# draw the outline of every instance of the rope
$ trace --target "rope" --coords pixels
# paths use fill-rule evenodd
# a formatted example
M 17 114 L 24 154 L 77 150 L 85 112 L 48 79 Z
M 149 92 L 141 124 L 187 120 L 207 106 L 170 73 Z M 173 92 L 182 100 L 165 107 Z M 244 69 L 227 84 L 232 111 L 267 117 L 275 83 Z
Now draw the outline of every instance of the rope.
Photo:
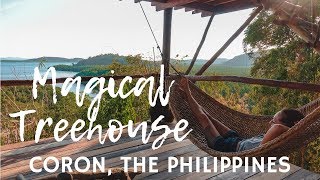
M 160 47 L 154 32 L 149 21 L 144 9 L 140 1 L 139 3 L 140 7 L 143 13 L 148 25 L 151 32 L 153 36 L 155 42 L 160 53 L 162 58 L 163 58 L 163 54 Z M 173 69 L 179 76 L 183 76 L 173 65 L 169 62 L 170 65 Z
M 143 13 L 148 25 L 151 32 L 153 36 L 155 42 L 157 46 L 157 48 L 159 51 L 162 57 L 163 57 L 163 54 L 160 47 L 154 32 L 149 21 L 144 9 L 140 1 L 139 3 L 140 7 Z
M 183 77 L 185 76 L 181 74 L 170 62 L 169 63 L 172 68 L 178 75 L 179 76 Z

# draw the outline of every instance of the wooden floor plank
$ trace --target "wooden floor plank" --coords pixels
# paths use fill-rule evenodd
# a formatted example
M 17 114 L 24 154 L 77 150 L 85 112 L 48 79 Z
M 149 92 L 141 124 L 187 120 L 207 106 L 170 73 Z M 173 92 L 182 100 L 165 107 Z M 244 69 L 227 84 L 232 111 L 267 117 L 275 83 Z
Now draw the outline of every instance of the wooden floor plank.
M 31 142 L 24 142 L 6 146 L 1 149 L 1 179 L 5 179 L 9 177 L 15 177 L 18 173 L 22 173 L 29 179 L 37 179 L 53 175 L 47 172 L 37 173 L 30 172 L 29 165 L 29 160 L 35 156 L 40 156 L 43 158 L 50 156 L 57 157 L 61 162 L 61 156 L 68 156 L 74 159 L 81 156 L 87 156 L 92 163 L 93 157 L 99 158 L 106 157 L 106 167 L 123 167 L 123 161 L 119 158 L 123 156 L 132 157 L 158 157 L 158 165 L 155 167 L 160 171 L 157 173 L 145 173 L 135 177 L 138 179 L 178 179 L 182 180 L 189 179 L 222 179 L 270 179 L 274 180 L 281 179 L 305 179 L 316 180 L 320 179 L 320 175 L 311 172 L 292 165 L 289 173 L 261 173 L 245 172 L 243 167 L 239 169 L 234 174 L 229 167 L 224 173 L 220 172 L 220 165 L 218 165 L 219 172 L 213 172 L 213 158 L 199 148 L 192 144 L 190 140 L 185 140 L 181 142 L 176 142 L 171 134 L 160 149 L 152 150 L 152 143 L 162 132 L 157 132 L 153 133 L 150 140 L 147 144 L 143 144 L 141 140 L 141 132 L 139 131 L 136 137 L 132 138 L 128 137 L 127 131 L 125 131 L 119 141 L 115 143 L 107 142 L 101 145 L 94 136 L 93 141 L 84 140 L 75 143 L 67 138 L 61 142 L 56 142 L 51 138 L 44 139 L 38 144 Z M 201 162 L 203 162 L 203 157 L 208 157 L 208 166 L 213 173 L 180 172 L 180 166 L 174 169 L 172 173 L 168 172 L 168 156 L 173 156 L 178 158 L 183 157 L 202 157 Z M 41 167 L 43 162 L 37 162 L 34 167 Z M 133 167 L 133 162 L 129 162 L 129 167 Z M 80 162 L 80 168 L 86 164 Z M 191 163 L 195 167 L 195 160 Z M 150 132 L 150 125 L 147 131 Z M 174 126 L 170 124 L 170 128 Z M 61 172 L 60 168 L 57 172 Z
M 162 162 L 161 160 L 159 164 L 158 162 L 157 168 L 159 172 L 157 173 L 145 173 L 138 176 L 137 175 L 137 179 L 144 179 L 142 178 L 150 179 L 156 174 L 161 174 L 166 171 L 168 171 L 168 157 L 170 156 L 178 158 L 183 157 L 187 157 L 199 155 L 197 156 L 203 156 L 207 153 L 200 152 L 198 148 L 192 148 L 194 150 L 190 152 L 188 152 L 191 148 L 187 147 L 185 147 L 176 154 L 171 154 L 169 151 L 168 154 L 164 155 L 165 159 L 164 158 Z
M 106 148 L 110 146 L 114 146 L 108 150 L 110 151 L 113 149 L 120 148 L 124 146 L 125 146 L 125 142 L 131 141 L 135 141 L 136 145 L 142 144 L 141 139 L 141 135 L 133 138 L 126 137 L 126 141 L 121 141 L 114 143 L 108 142 L 105 144 L 101 144 L 96 140 L 89 141 L 85 141 L 74 143 L 67 145 L 66 146 L 51 150 L 51 151 L 47 149 L 45 150 L 40 151 L 36 151 L 29 153 L 27 153 L 21 156 L 4 157 L 1 162 L 3 167 L 3 170 L 14 167 L 16 165 L 24 164 L 30 159 L 35 156 L 41 156 L 44 158 L 50 156 L 50 154 L 54 154 L 56 158 L 57 156 L 58 158 L 61 153 L 61 156 L 80 153 L 84 153 L 88 151 L 94 153 L 97 149 L 102 148 Z M 158 136 L 164 132 L 155 132 L 157 133 L 153 133 L 149 142 L 152 142 L 156 137 L 154 136 Z M 172 139 L 173 134 L 167 137 Z M 132 144 L 128 144 L 128 146 L 133 146 Z M 12 164 L 16 162 L 20 164 Z M 9 163 L 11 165 L 6 165 Z M 96 148 L 91 148 L 94 147 Z
M 192 144 L 190 141 L 186 140 L 183 141 L 178 143 L 177 144 L 172 142 L 164 145 L 161 148 L 154 150 L 151 149 L 151 144 L 147 149 L 136 152 L 126 154 L 125 156 L 128 157 L 148 157 L 157 155 L 157 154 L 165 152 L 187 146 L 192 146 Z M 119 167 L 120 157 L 121 155 L 117 156 L 119 157 L 115 157 L 106 161 L 106 166 L 109 167 Z M 53 174 L 46 173 L 34 174 L 36 173 L 29 172 L 29 174 L 23 174 L 28 178 L 32 179 L 36 176 L 39 177 L 43 177 L 52 175 Z M 61 171 L 61 169 L 57 170 L 60 171 Z M 104 156 L 106 155 L 101 155 Z
M 27 148 L 33 148 L 34 146 L 38 146 L 38 147 L 44 144 L 48 145 L 46 144 L 54 143 L 56 142 L 54 138 L 52 137 L 48 137 L 50 138 L 44 138 L 40 139 L 38 143 L 36 143 L 33 141 L 28 141 L 15 143 L 6 145 L 0 146 L 1 153 L 4 154 L 14 150 L 17 150 Z M 128 133 L 128 128 L 124 128 L 122 133 L 123 135 L 127 135 Z M 175 125 L 176 124 L 172 123 L 167 126 L 171 129 L 175 127 Z M 98 135 L 98 133 L 96 132 L 92 135 L 94 136 L 90 139 L 95 139 Z M 66 141 L 67 141 L 71 139 L 71 136 L 69 135 L 63 140 Z M 151 130 L 150 125 L 148 125 L 147 132 L 148 134 Z M 135 130 L 139 124 L 140 123 L 138 123 L 133 126 Z M 108 130 L 103 130 L 102 132 L 103 136 L 107 131 Z M 141 130 L 139 130 L 137 134 L 138 135 L 140 135 L 141 134 Z M 114 134 L 116 135 L 120 132 L 118 131 L 117 130 Z M 77 136 L 81 134 L 82 133 L 77 133 L 76 137 Z
M 230 170 L 220 174 L 214 177 L 210 178 L 211 179 L 217 180 L 221 179 L 237 180 L 241 180 L 246 179 L 255 175 L 261 172 L 258 168 L 257 168 L 256 172 L 253 172 L 251 168 L 251 166 L 248 170 L 248 172 L 245 171 L 245 167 L 243 166 L 235 171 L 234 173 L 232 169 Z M 267 164 L 265 164 L 263 169 L 266 170 L 267 166 Z
M 101 148 L 94 151 L 83 152 L 80 150 L 76 151 L 73 149 L 63 150 L 56 153 L 52 154 L 51 153 L 40 157 L 44 158 L 43 159 L 49 156 L 53 156 L 57 158 L 60 162 L 61 161 L 61 157 L 66 156 L 68 156 L 74 159 L 81 156 L 90 157 L 94 156 L 100 158 L 102 153 L 103 154 L 112 152 L 114 152 L 118 154 L 123 153 L 121 155 L 125 154 L 132 149 L 137 149 L 132 151 L 140 150 L 144 148 L 148 150 L 151 146 L 152 141 L 157 138 L 156 136 L 150 138 L 150 142 L 146 145 L 140 145 L 142 144 L 141 140 L 137 140 L 130 142 L 113 146 L 104 148 Z M 4 167 L 4 169 L 1 169 L 1 175 L 5 177 L 12 175 L 13 173 L 20 172 L 25 172 L 29 170 L 29 160 L 24 160 Z M 42 167 L 43 163 L 42 161 L 40 162 L 34 163 L 34 168 L 38 168 Z M 173 135 L 169 136 L 169 140 L 172 139 Z M 119 151 L 123 149 L 127 150 L 126 151 L 126 152 Z M 51 167 L 50 164 L 49 167 Z
M 228 168 L 223 172 L 219 171 L 219 170 L 216 172 L 213 171 L 213 167 L 212 170 L 213 173 L 206 173 L 199 176 L 201 180 L 202 179 L 212 179 L 221 174 L 229 172 L 231 169 L 232 168 Z M 222 165 L 218 165 L 218 170 L 221 166 Z
M 180 176 L 182 176 L 189 173 L 187 168 L 184 168 L 185 171 L 183 172 L 180 171 L 180 162 L 179 164 L 176 168 L 171 171 L 173 172 L 164 171 L 161 173 L 155 174 L 148 177 L 150 179 L 172 179 L 176 178 Z M 201 151 L 199 151 L 192 156 L 196 157 L 201 157 L 200 155 Z M 194 159 L 192 162 L 192 168 L 194 171 L 195 164 L 196 166 L 196 162 Z M 204 163 L 203 162 L 203 156 L 200 161 L 200 164 Z M 168 168 L 167 166 L 166 168 Z
M 64 140 L 60 142 L 56 142 L 53 138 L 49 138 L 48 137 L 46 141 L 40 140 L 39 144 L 32 141 L 24 142 L 7 145 L 3 146 L 5 150 L 1 149 L 1 157 L 4 157 L 12 155 L 17 155 L 23 153 L 23 154 L 36 150 L 52 148 L 62 146 L 69 143 L 74 143 L 71 139 L 69 134 Z M 122 133 L 122 138 L 116 143 L 121 143 L 130 139 L 128 135 L 128 130 L 129 129 L 125 128 Z M 91 139 L 97 141 L 98 137 L 98 133 L 94 133 L 94 134 Z M 141 130 L 139 130 L 134 138 L 141 138 Z M 111 141 L 106 141 L 102 146 L 111 145 L 115 144 L 110 142 Z M 80 142 L 75 142 L 78 143 L 85 141 L 83 142 L 88 142 L 87 138 L 83 138 Z M 152 135 L 164 133 L 162 132 L 164 131 L 158 131 Z M 150 133 L 151 129 L 152 128 L 148 128 L 147 130 L 147 134 Z M 104 135 L 107 131 L 105 130 L 101 133 Z M 118 135 L 119 131 L 115 131 L 115 135 Z M 24 144 L 28 144 L 28 145 L 20 147 Z M 138 126 L 134 126 L 135 129 Z M 97 145 L 101 145 L 99 142 Z M 173 126 L 174 125 L 170 125 L 169 127 Z M 9 146 L 14 146 L 10 148 Z
M 287 180 L 301 180 L 299 179 L 308 180 L 319 180 L 320 178 L 320 174 L 312 173 L 311 172 L 304 169 L 301 169 L 297 171 L 282 179 Z
M 158 162 L 156 166 L 155 166 L 158 171 L 158 173 L 160 173 L 165 170 L 166 170 L 168 162 L 168 157 L 171 156 L 180 157 L 189 154 L 189 155 L 196 152 L 197 150 L 198 149 L 191 145 L 190 145 L 188 146 L 187 146 L 172 150 L 162 153 L 153 155 L 154 156 L 158 157 Z M 136 179 L 148 179 L 147 177 L 153 174 L 157 174 L 155 173 L 150 173 L 146 172 L 136 177 Z M 133 163 L 129 163 L 129 167 L 133 167 Z M 116 165 L 120 167 L 124 164 L 122 164 Z
M 180 180 L 187 180 L 200 179 L 201 174 L 202 175 L 209 174 L 205 172 L 204 173 L 204 168 L 202 167 L 199 173 L 195 172 L 193 172 L 186 174 L 183 175 L 175 178 L 175 179 Z M 210 158 L 208 164 L 208 169 L 211 169 L 212 172 L 213 168 L 212 167 L 213 163 L 213 158 Z
M 292 174 L 300 169 L 301 169 L 301 168 L 291 164 L 290 171 L 286 173 L 277 172 L 275 173 L 259 173 L 252 176 L 246 179 L 252 180 L 259 179 L 265 179 L 280 180 Z M 277 165 L 276 164 L 275 169 L 278 169 L 279 165 Z

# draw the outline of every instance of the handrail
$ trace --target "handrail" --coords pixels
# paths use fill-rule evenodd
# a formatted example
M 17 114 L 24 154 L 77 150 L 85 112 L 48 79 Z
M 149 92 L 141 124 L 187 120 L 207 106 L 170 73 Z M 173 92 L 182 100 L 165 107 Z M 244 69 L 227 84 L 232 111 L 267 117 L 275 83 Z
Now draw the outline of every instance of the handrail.
M 198 81 L 219 81 L 236 82 L 243 83 L 247 84 L 262 85 L 273 87 L 278 87 L 292 89 L 303 90 L 315 92 L 320 92 L 320 84 L 316 84 L 299 82 L 292 82 L 280 80 L 260 79 L 247 77 L 231 76 L 184 76 L 193 82 Z M 176 75 L 172 75 L 168 78 L 174 79 L 178 79 L 182 77 Z
M 4 86 L 30 86 L 33 84 L 33 80 L 1 80 L 0 83 L 1 87 Z M 129 76 L 133 78 L 134 79 L 145 77 L 155 76 L 159 76 L 159 74 L 155 73 L 151 73 L 153 74 L 137 75 L 121 75 L 117 76 L 115 75 L 104 76 L 100 76 L 107 79 L 112 78 L 115 80 L 117 80 L 125 78 L 127 76 Z M 85 77 L 81 77 L 81 81 L 84 82 L 89 81 L 94 76 L 83 76 Z M 56 83 L 62 83 L 68 78 L 57 78 L 56 81 Z M 52 84 L 52 79 L 47 79 L 46 84 Z
M 192 81 L 196 82 L 197 81 L 217 81 L 236 82 L 243 83 L 247 84 L 262 85 L 273 87 L 278 87 L 292 89 L 303 90 L 315 92 L 320 92 L 320 84 L 316 84 L 299 82 L 292 82 L 280 80 L 262 79 L 246 77 L 232 76 L 193 76 L 187 75 L 184 77 L 186 77 Z M 33 82 L 33 80 L 2 80 L 1 82 L 0 80 L 1 86 L 32 86 Z M 160 75 L 158 74 L 155 73 L 151 74 L 139 75 L 135 75 L 129 76 L 135 79 L 145 77 L 155 76 L 156 77 Z M 119 76 L 103 76 L 101 77 L 108 78 L 112 78 L 116 80 L 122 79 L 130 75 L 123 75 Z M 170 75 L 165 78 L 170 79 L 172 80 L 181 78 L 181 76 L 179 75 Z M 55 83 L 62 83 L 68 78 L 57 78 Z M 89 80 L 94 77 L 85 76 L 87 77 L 82 77 L 82 81 L 89 81 Z M 52 79 L 48 79 L 45 84 L 52 84 Z

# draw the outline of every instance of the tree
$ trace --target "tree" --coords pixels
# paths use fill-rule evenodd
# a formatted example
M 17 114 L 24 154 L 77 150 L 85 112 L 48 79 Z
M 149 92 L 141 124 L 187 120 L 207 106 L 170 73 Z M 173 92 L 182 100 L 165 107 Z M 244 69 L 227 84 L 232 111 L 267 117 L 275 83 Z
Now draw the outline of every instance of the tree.
M 251 76 L 259 78 L 264 78 L 291 81 L 314 83 L 320 84 L 320 56 L 310 47 L 296 35 L 286 26 L 279 26 L 272 23 L 275 19 L 275 16 L 271 15 L 267 12 L 262 12 L 250 26 L 245 30 L 244 48 L 247 53 L 256 56 L 251 72 Z M 285 107 L 290 107 L 294 108 L 306 104 L 312 100 L 320 97 L 318 93 L 313 93 L 296 90 L 290 90 L 286 89 L 255 86 L 249 94 L 249 101 L 251 112 L 257 114 L 273 114 Z M 320 162 L 319 155 L 320 157 L 320 138 L 308 146 L 304 155 L 298 156 L 296 152 L 292 157 L 291 162 L 313 171 L 320 172 L 319 166 Z M 319 14 L 310 14 L 309 19 L 315 21 L 319 21 Z M 315 7 L 320 10 L 319 2 Z
M 275 25 L 272 23 L 275 17 L 263 11 L 258 17 L 248 28 L 245 32 L 244 45 L 246 52 L 250 54 L 258 54 L 258 56 L 255 60 L 251 72 L 251 76 L 259 78 L 264 78 L 280 80 L 316 83 L 320 83 L 320 56 L 312 48 L 307 46 L 304 42 L 287 27 Z M 295 90 L 290 90 L 277 88 L 255 87 L 251 95 L 251 100 L 255 106 L 251 108 L 254 113 L 265 114 L 273 114 L 281 107 L 297 107 L 307 103 L 319 96 L 318 94 Z

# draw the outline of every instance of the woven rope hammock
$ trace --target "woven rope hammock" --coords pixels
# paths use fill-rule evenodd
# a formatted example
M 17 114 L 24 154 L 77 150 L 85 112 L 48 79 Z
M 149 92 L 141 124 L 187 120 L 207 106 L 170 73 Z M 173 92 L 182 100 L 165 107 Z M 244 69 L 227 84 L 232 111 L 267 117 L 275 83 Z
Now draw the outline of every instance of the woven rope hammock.
M 232 157 L 237 156 L 242 158 L 247 157 L 270 157 L 272 156 L 277 157 L 286 155 L 306 145 L 320 136 L 320 98 L 298 109 L 306 116 L 300 122 L 277 138 L 263 145 L 253 149 L 240 152 L 219 152 L 208 147 L 203 130 L 200 124 L 193 114 L 187 102 L 180 93 L 178 89 L 178 85 L 174 84 L 171 90 L 170 103 L 170 107 L 176 120 L 182 119 L 186 119 L 189 123 L 188 129 L 185 131 L 193 130 L 189 135 L 189 139 L 197 146 L 209 154 L 216 157 L 223 157 L 221 156 Z M 245 138 L 249 138 L 266 132 L 269 127 L 268 123 L 272 118 L 272 116 L 258 116 L 245 114 L 231 109 L 223 105 L 213 98 L 191 83 L 189 83 L 191 92 L 197 101 L 212 117 L 221 122 L 230 128 L 238 132 L 241 137 Z

